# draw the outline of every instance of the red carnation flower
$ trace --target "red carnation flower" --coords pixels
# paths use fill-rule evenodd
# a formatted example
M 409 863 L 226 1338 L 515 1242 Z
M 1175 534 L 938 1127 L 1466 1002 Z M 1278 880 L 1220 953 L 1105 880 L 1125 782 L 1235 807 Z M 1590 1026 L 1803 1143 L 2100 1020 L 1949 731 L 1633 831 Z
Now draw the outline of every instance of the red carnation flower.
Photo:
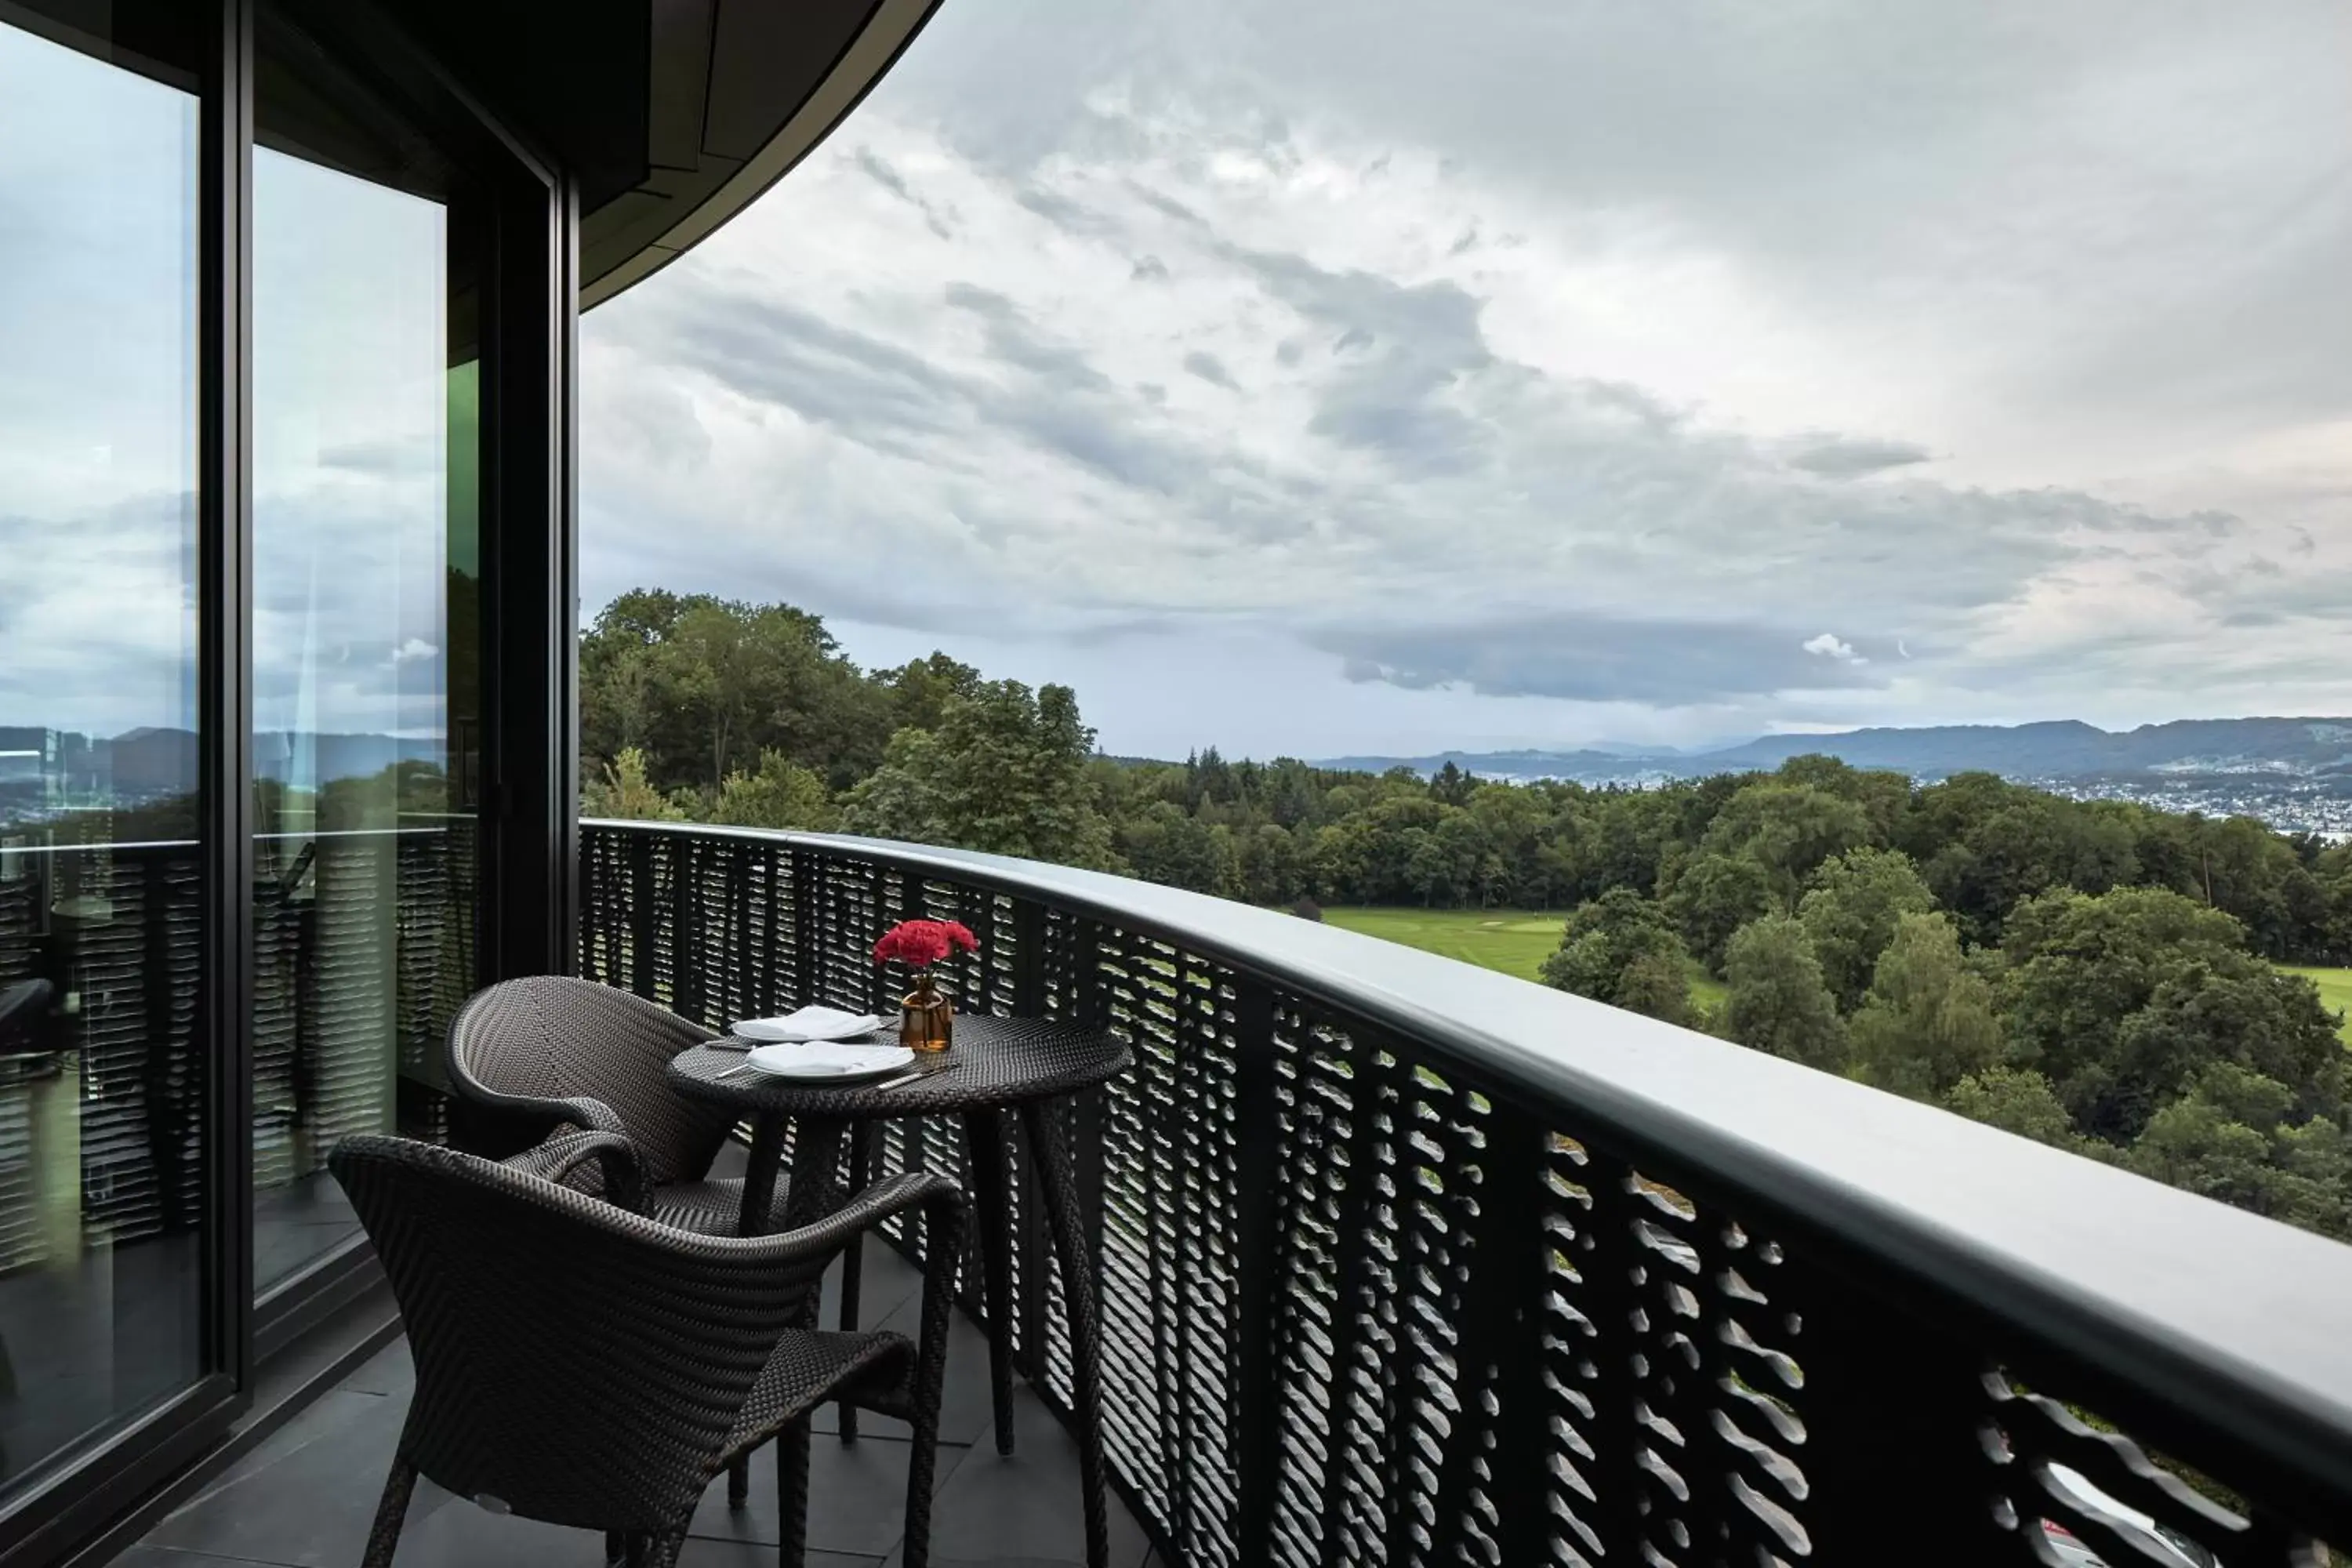
M 877 962 L 898 961 L 915 968 L 924 968 L 946 957 L 957 947 L 969 952 L 977 951 L 977 942 L 972 932 L 960 922 L 917 920 L 902 922 L 883 935 L 875 945 L 874 953 Z

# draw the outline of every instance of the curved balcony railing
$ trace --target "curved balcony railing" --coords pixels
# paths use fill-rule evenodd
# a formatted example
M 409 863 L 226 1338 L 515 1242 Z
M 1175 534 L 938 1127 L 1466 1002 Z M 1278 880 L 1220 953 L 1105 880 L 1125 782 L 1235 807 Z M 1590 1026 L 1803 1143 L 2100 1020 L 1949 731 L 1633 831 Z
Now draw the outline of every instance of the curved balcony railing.
M 956 982 L 961 1009 L 1097 1020 L 1133 1045 L 1134 1071 L 1072 1112 L 1104 1276 L 1103 1390 L 1114 1478 L 1173 1563 L 2063 1563 L 2055 1524 L 2110 1563 L 2282 1564 L 2324 1561 L 2318 1541 L 2352 1542 L 2352 1249 L 1787 1062 L 1500 975 L 1284 915 L 1118 878 L 979 854 L 820 836 L 595 821 L 583 826 L 582 970 L 714 1025 L 803 1003 L 887 1006 L 869 943 L 898 917 L 959 918 L 982 942 Z M 1066 1402 L 1068 1358 L 1035 1204 L 1021 1204 L 1014 1314 L 1021 1362 L 1050 1402 Z M 887 1159 L 957 1168 L 958 1140 L 919 1125 L 888 1133 Z

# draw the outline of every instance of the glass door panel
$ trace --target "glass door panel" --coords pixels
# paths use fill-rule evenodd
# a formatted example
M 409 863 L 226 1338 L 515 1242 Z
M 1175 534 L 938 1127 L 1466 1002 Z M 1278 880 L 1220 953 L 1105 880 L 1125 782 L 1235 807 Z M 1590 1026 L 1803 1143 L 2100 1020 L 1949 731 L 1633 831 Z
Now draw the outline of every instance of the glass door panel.
M 441 1032 L 471 984 L 475 700 L 473 558 L 475 370 L 454 326 L 472 269 L 459 180 L 398 109 L 334 67 L 335 52 L 264 12 L 254 166 L 254 622 L 257 982 L 254 1029 L 255 1284 L 264 1292 L 358 1232 L 323 1159 L 341 1136 L 432 1125 Z
M 197 742 L 198 115 L 192 72 L 166 42 L 111 31 L 109 7 L 82 7 L 73 26 L 12 6 L 0 23 L 0 1494 L 33 1468 L 188 1386 L 206 1370 L 203 1338 L 205 1104 Z

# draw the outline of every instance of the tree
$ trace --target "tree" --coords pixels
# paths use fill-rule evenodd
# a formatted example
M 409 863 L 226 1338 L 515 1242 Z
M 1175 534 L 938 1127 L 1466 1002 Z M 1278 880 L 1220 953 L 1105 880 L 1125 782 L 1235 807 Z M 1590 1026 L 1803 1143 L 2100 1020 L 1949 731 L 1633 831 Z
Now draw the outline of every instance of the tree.
M 731 773 L 723 783 L 708 818 L 720 824 L 827 832 L 838 825 L 840 814 L 821 777 L 813 771 L 793 763 L 780 752 L 770 748 L 761 752 L 758 770 L 751 773 Z
M 1643 891 L 1656 887 L 1668 846 L 1681 842 L 1681 804 L 1668 790 L 1646 791 L 1613 788 L 1597 793 L 1588 804 L 1589 810 L 1580 825 L 1569 897 L 1586 900 L 1617 887 Z
M 1911 780 L 1902 773 L 1878 769 L 1858 769 L 1838 758 L 1816 753 L 1790 758 L 1779 768 L 1777 776 L 1785 783 L 1812 786 L 1854 804 L 1862 809 L 1869 824 L 1871 843 L 1890 844 L 1898 841 L 1913 805 L 1915 792 Z
M 980 671 L 939 651 L 895 668 L 877 671 L 872 679 L 888 691 L 892 733 L 904 727 L 935 731 L 940 724 L 949 700 L 973 697 L 983 680 Z
M 1230 805 L 1238 803 L 1243 795 L 1244 775 L 1225 761 L 1214 744 L 1189 755 L 1185 767 L 1182 803 L 1190 812 L 1199 813 L 1204 805 Z
M 655 787 L 647 778 L 645 753 L 635 747 L 625 748 L 597 775 L 583 782 L 581 810 L 583 816 L 646 820 L 683 820 L 687 814 Z
M 2085 1142 L 2074 1131 L 2072 1120 L 2045 1076 L 2029 1069 L 1997 1065 L 1957 1081 L 1944 1097 L 1947 1108 L 1971 1120 L 2058 1147 L 2084 1152 Z
M 1295 834 L 1276 823 L 1264 822 L 1234 835 L 1234 876 L 1239 885 L 1234 895 L 1251 903 L 1270 906 L 1291 902 L 1303 897 L 1311 882 L 1306 858 Z
M 873 769 L 894 726 L 891 688 L 864 676 L 841 652 L 821 618 L 786 604 L 761 605 L 640 589 L 622 595 L 607 605 L 580 641 L 580 676 L 583 752 L 606 758 L 631 745 L 645 752 L 648 780 L 664 790 L 693 784 L 717 795 L 729 774 L 767 748 L 778 749 L 842 786 Z
M 1641 952 L 1627 963 L 1618 976 L 1613 1005 L 1684 1026 L 1696 1026 L 1699 1022 L 1698 1013 L 1691 996 L 1686 958 L 1680 952 Z
M 583 724 L 609 731 L 598 738 L 615 750 L 642 750 L 652 735 L 662 698 L 658 691 L 657 654 L 647 647 L 625 647 L 615 651 L 603 665 L 592 694 L 583 688 Z
M 1453 760 L 1447 760 L 1433 776 L 1429 785 L 1432 795 L 1444 805 L 1459 807 L 1467 805 L 1478 783 L 1476 776 L 1461 769 Z
M 1405 868 L 1406 882 L 1426 906 L 1485 905 L 1493 884 L 1499 879 L 1499 863 L 1477 818 L 1456 806 L 1444 806 L 1439 818 L 1416 843 Z
M 1621 887 L 1577 908 L 1567 921 L 1560 947 L 1546 959 L 1540 973 L 1544 984 L 1675 1023 L 1688 1024 L 1693 1016 L 1687 984 L 1687 955 L 1657 905 Z
M 1792 910 L 1804 882 L 1825 859 L 1871 841 L 1870 817 L 1859 805 L 1811 784 L 1792 784 L 1775 780 L 1748 784 L 1731 796 L 1706 830 L 1700 847 L 1721 854 L 1748 856 L 1766 868 L 1779 908 Z
M 1727 946 L 1725 967 L 1727 994 L 1722 1020 L 1727 1035 L 1738 1043 L 1825 1070 L 1839 1071 L 1844 1064 L 1844 1029 L 1801 924 L 1792 916 L 1775 914 L 1758 919 L 1738 932 Z
M 2285 1085 L 2236 1064 L 2218 1062 L 2203 1068 L 2191 1092 L 2157 1110 L 2126 1157 L 2131 1168 L 2172 1185 L 2338 1237 L 2347 1236 L 2347 1199 L 2352 1199 L 2352 1163 L 2341 1127 L 2326 1118 L 2294 1119 L 2294 1092 Z
M 1483 837 L 1489 884 L 1481 888 L 1482 898 L 1493 902 L 1530 910 L 1558 906 L 1544 850 L 1554 807 L 1538 789 L 1482 782 L 1471 796 L 1465 813 Z
M 1416 779 L 1411 795 L 1386 794 L 1345 815 L 1317 835 L 1315 856 L 1318 877 L 1330 901 L 1348 903 L 1400 903 L 1423 901 L 1421 888 L 1413 881 L 1414 856 L 1448 808 L 1431 799 Z
M 1235 859 L 1230 833 L 1222 826 L 1212 826 L 1171 802 L 1156 801 L 1118 827 L 1118 845 L 1132 874 L 1149 881 L 1214 894 L 1230 893 L 1236 880 Z
M 1703 852 L 1679 868 L 1665 901 L 1692 952 L 1714 973 L 1721 973 L 1727 944 L 1740 928 L 1770 910 L 1775 898 L 1771 875 L 1759 861 L 1745 854 Z
M 1899 846 L 1910 853 L 1942 907 L 1953 915 L 1967 940 L 1985 945 L 1999 942 L 2011 911 L 2023 900 L 2063 888 L 2095 895 L 2134 882 L 2138 872 L 2133 828 L 2123 819 L 1985 773 L 1965 772 L 1920 792 Z
M 1115 866 L 1109 823 L 1100 811 L 1087 772 L 1095 733 L 1083 723 L 1071 689 L 1049 684 L 1034 691 L 1016 680 L 982 683 L 972 694 L 946 700 L 937 731 L 904 729 L 893 736 L 882 765 L 853 790 L 844 817 L 853 831 L 1097 868 Z
M 1829 859 L 1816 871 L 1812 888 L 1803 895 L 1797 910 L 1833 995 L 1843 1010 L 1852 1011 L 1858 1004 L 1903 915 L 1932 910 L 1935 899 L 1907 858 L 1899 851 L 1863 847 Z
M 663 649 L 674 701 L 688 714 L 708 753 L 710 780 L 719 788 L 737 757 L 774 743 L 794 755 L 823 753 L 845 741 L 834 700 L 843 678 L 855 679 L 819 618 L 787 605 L 756 606 L 699 596 L 686 605 Z
M 2281 1085 L 2290 1097 L 2286 1112 L 2298 1121 L 2315 1114 L 2334 1115 L 2343 1105 L 2344 1053 L 2333 1020 L 2308 978 L 2281 973 L 2249 955 L 2231 952 L 2183 954 L 2158 983 L 2145 1006 L 2123 1020 L 2117 1034 L 2116 1087 L 2133 1121 L 2138 1121 L 2196 1077 L 2221 1067 L 2241 1068 Z
M 2192 819 L 2191 847 L 2198 859 L 2192 870 L 2197 884 L 2188 891 L 2235 917 L 2246 930 L 2250 948 L 2271 958 L 2285 958 L 2296 952 L 2296 906 L 2310 897 L 2310 879 L 2287 841 L 2259 820 L 2235 816 L 2219 822 Z
M 1877 961 L 1868 994 L 1849 1025 L 1853 1060 L 1864 1082 L 1925 1101 L 1941 1100 L 1960 1080 L 1994 1068 L 2001 1057 L 2003 1038 L 1989 984 L 1968 967 L 1955 926 L 1942 914 L 1910 910 L 1898 915 L 1894 936 Z
M 2286 1084 L 2306 1113 L 2334 1113 L 2342 1104 L 2342 1053 L 2329 1016 L 2307 980 L 2280 973 L 2242 950 L 2242 930 L 2232 917 L 2168 889 L 2131 888 L 2092 896 L 2065 889 L 2022 901 L 2008 920 L 2000 994 L 2013 1061 L 2042 1070 L 2084 1131 L 2119 1144 L 2136 1139 L 2156 1110 L 2185 1091 L 2201 1063 L 2234 1061 Z

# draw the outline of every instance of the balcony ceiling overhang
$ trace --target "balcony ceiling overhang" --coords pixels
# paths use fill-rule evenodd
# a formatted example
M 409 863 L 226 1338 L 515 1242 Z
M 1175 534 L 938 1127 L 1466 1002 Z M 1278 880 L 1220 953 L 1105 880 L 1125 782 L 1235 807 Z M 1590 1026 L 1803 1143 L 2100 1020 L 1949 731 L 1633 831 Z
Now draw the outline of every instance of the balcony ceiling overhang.
M 521 136 L 573 172 L 581 184 L 580 305 L 590 308 L 656 271 L 732 217 L 813 150 L 891 67 L 940 0 L 413 0 L 400 10 L 425 44 Z

